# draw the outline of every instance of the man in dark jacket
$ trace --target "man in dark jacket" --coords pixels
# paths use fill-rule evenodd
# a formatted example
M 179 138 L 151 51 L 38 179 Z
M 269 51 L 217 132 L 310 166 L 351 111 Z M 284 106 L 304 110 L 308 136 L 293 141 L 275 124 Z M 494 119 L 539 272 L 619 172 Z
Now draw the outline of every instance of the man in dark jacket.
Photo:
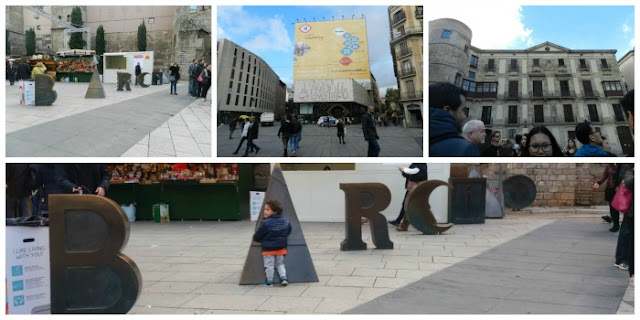
M 11 163 L 6 163 L 6 218 L 13 218 L 28 217 L 32 215 L 32 204 L 31 200 L 32 192 L 35 188 L 35 172 L 34 168 L 31 164 Z
M 255 115 L 250 117 L 250 122 L 251 122 L 247 137 L 247 143 L 246 150 L 243 156 L 243 157 L 247 157 L 250 149 L 254 149 L 256 153 L 257 154 L 260 150 L 260 148 L 256 145 L 253 142 L 254 139 L 258 139 L 259 127 L 259 123 L 257 123 Z
M 11 87 L 12 86 L 15 84 L 17 68 L 14 66 L 14 62 L 13 61 L 9 61 L 9 65 L 7 67 L 7 78 L 9 79 Z
M 58 164 L 55 168 L 55 175 L 59 186 L 64 193 L 93 194 L 104 197 L 109 187 L 109 180 L 110 178 L 108 170 L 105 164 L 79 163 L 81 164 Z
M 478 148 L 472 143 L 466 140 L 460 135 L 462 124 L 466 118 L 463 106 L 465 98 L 461 90 L 456 86 L 450 83 L 437 83 L 430 85 L 429 90 L 429 156 L 479 156 Z
M 23 62 L 18 65 L 16 76 L 16 80 L 30 80 L 31 78 L 31 67 L 28 63 L 24 62 Z
M 362 118 L 362 127 L 364 138 L 368 143 L 368 157 L 378 157 L 380 151 L 380 147 L 378 141 L 379 137 L 376 130 L 375 125 L 375 120 L 373 115 L 374 109 L 373 105 L 368 107 L 368 112 L 365 113 Z
M 142 73 L 140 64 L 139 61 L 135 67 L 135 86 L 138 86 L 138 76 Z
M 289 140 L 291 137 L 293 130 L 293 126 L 291 122 L 290 123 L 290 118 L 289 116 L 285 116 L 285 118 L 281 121 L 281 125 L 279 130 L 278 133 L 278 137 L 282 139 L 283 146 L 284 150 L 283 157 L 287 157 L 288 153 L 287 149 L 288 149 Z

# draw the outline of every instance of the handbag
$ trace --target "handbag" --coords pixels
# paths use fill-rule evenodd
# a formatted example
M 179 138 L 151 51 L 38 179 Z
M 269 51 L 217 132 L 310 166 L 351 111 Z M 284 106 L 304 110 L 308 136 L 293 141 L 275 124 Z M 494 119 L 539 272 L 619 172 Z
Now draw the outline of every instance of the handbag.
M 633 195 L 631 191 L 625 186 L 623 181 L 618 187 L 615 195 L 611 203 L 611 207 L 622 213 L 627 213 L 629 210 Z
M 203 82 L 203 78 L 201 74 L 197 77 L 197 81 L 199 82 Z
M 171 75 L 169 77 L 170 82 L 171 81 L 176 81 L 177 80 L 176 77 L 177 76 Z

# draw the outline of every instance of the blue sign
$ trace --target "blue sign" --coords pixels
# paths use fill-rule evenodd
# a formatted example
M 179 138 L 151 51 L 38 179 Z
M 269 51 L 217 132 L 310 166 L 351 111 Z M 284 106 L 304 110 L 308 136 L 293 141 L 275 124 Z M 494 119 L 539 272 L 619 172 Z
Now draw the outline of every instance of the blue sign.
M 22 276 L 23 274 L 22 264 L 18 266 L 12 266 L 12 276 Z
M 349 46 L 353 43 L 350 41 L 345 41 L 343 44 L 348 47 Z
M 357 44 L 354 44 L 350 47 L 354 50 L 357 50 L 361 47 Z
M 345 48 L 341 50 L 341 53 L 346 56 L 348 56 L 353 53 L 353 50 L 349 48 Z
M 19 306 L 23 306 L 25 304 L 25 300 L 23 295 L 19 296 L 15 296 L 13 300 L 13 305 L 14 307 Z
M 350 33 L 346 33 L 342 36 L 346 39 L 350 39 L 351 37 Z
M 355 36 L 351 38 L 351 39 L 352 42 L 356 42 L 360 39 L 359 38 Z
M 12 285 L 14 286 L 12 287 L 14 292 L 16 291 L 20 291 L 24 290 L 24 282 L 23 280 L 19 280 L 17 281 L 13 281 Z

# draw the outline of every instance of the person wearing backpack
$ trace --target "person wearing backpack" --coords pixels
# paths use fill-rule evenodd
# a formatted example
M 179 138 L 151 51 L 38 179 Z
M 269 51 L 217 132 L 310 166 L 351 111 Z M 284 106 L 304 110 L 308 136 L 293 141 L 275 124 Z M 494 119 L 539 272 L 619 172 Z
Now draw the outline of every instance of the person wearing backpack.
M 439 157 L 446 156 L 480 156 L 478 149 L 473 143 L 468 141 L 461 136 L 460 128 L 466 119 L 463 105 L 465 101 L 465 97 L 462 91 L 456 86 L 450 83 L 436 83 L 429 86 L 429 156 Z

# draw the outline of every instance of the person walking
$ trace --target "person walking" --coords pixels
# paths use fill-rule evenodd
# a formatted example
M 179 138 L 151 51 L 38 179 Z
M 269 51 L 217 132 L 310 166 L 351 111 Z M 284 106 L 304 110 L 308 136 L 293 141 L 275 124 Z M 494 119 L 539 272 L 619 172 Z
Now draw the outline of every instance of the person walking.
M 290 121 L 289 116 L 287 116 L 281 121 L 281 125 L 280 128 L 278 132 L 278 137 L 281 138 L 284 150 L 283 156 L 287 158 L 288 154 L 287 148 L 293 131 L 292 125 Z
M 14 65 L 13 61 L 9 61 L 9 65 L 7 67 L 7 77 L 10 83 L 10 86 L 13 86 L 15 82 L 16 78 L 16 72 L 17 70 L 15 66 Z
M 260 151 L 261 148 L 254 144 L 253 141 L 254 140 L 258 139 L 259 127 L 260 124 L 256 122 L 256 117 L 251 115 L 250 120 L 250 125 L 249 130 L 247 136 L 247 144 L 245 152 L 243 156 L 241 157 L 247 157 L 250 150 L 250 149 L 255 150 L 256 154 Z
M 413 163 L 408 167 L 398 167 L 398 169 L 405 178 L 405 188 L 406 190 L 404 198 L 402 202 L 401 209 L 398 217 L 394 220 L 387 221 L 398 228 L 395 229 L 398 231 L 407 231 L 409 223 L 409 220 L 405 217 L 404 204 L 409 192 L 420 182 L 428 180 L 427 163 Z
M 189 91 L 188 89 L 189 94 L 193 97 L 195 96 L 196 87 L 198 83 L 197 82 L 196 77 L 197 79 L 198 74 L 196 74 L 197 66 L 197 59 L 193 59 L 192 63 L 190 64 L 188 69 L 189 79 Z
M 232 137 L 237 125 L 237 120 L 238 119 L 234 118 L 230 120 L 229 125 L 229 139 L 233 139 Z
M 345 125 L 342 117 L 340 117 L 339 119 L 338 117 L 337 127 L 337 134 L 339 141 L 339 143 L 346 144 L 345 139 L 344 141 L 345 133 Z
M 236 149 L 233 153 L 233 154 L 237 154 L 243 143 L 248 137 L 249 129 L 251 125 L 250 121 L 247 119 L 245 119 L 241 135 L 241 139 Z
M 169 68 L 170 72 L 169 81 L 170 79 L 170 94 L 173 95 L 177 95 L 177 83 L 180 78 L 180 74 L 179 72 L 180 68 L 177 63 L 178 62 L 174 62 Z
M 612 207 L 611 203 L 615 194 L 614 181 L 614 176 L 617 168 L 615 163 L 606 164 L 606 165 L 600 179 L 593 184 L 593 189 L 598 189 L 603 182 L 607 181 L 606 187 L 604 193 L 605 199 L 609 204 L 610 215 L 600 217 L 608 223 L 613 223 L 613 227 L 608 231 L 613 232 L 619 232 L 619 212 Z
M 142 73 L 140 64 L 139 61 L 135 67 L 135 86 L 138 86 L 138 78 L 141 73 Z
M 200 83 L 200 89 L 201 93 L 202 101 L 206 101 L 206 99 L 207 93 L 211 85 L 211 76 L 210 72 L 211 70 L 211 66 L 207 65 L 203 70 L 200 75 L 203 79 Z
M 374 106 L 369 106 L 367 112 L 363 115 L 362 120 L 362 127 L 364 138 L 368 143 L 368 157 L 378 157 L 380 151 L 380 147 L 378 141 L 379 138 L 375 126 L 375 119 L 373 114 L 374 110 Z
M 296 155 L 297 150 L 299 146 L 299 142 L 301 138 L 302 125 L 301 123 L 296 116 L 293 116 L 291 122 L 292 127 L 292 131 L 291 136 L 289 141 L 292 154 L 293 157 L 297 156 Z

